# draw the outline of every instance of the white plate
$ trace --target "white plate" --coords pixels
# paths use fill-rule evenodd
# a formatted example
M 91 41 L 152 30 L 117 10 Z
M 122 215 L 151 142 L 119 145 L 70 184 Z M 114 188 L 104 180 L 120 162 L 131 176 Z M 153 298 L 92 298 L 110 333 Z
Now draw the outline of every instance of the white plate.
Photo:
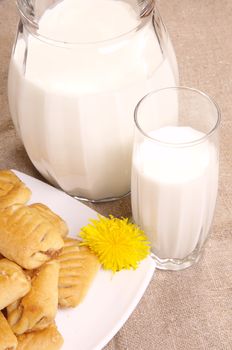
M 64 339 L 64 344 L 61 350 L 100 350 L 105 346 L 124 324 L 137 305 L 145 291 L 153 275 L 155 268 L 155 262 L 149 257 L 142 261 L 138 269 L 134 271 L 127 270 L 119 272 L 114 275 L 108 271 L 100 270 L 97 275 L 87 295 L 82 303 L 77 307 L 73 309 L 59 310 L 57 314 L 56 321 L 58 328 Z M 78 233 L 81 227 L 87 224 L 90 218 L 95 218 L 98 213 L 85 205 L 69 196 L 63 192 L 34 178 L 14 170 L 17 175 L 32 191 L 32 198 L 30 202 L 41 202 L 45 204 L 62 217 L 68 224 L 70 231 L 70 235 L 75 237 Z

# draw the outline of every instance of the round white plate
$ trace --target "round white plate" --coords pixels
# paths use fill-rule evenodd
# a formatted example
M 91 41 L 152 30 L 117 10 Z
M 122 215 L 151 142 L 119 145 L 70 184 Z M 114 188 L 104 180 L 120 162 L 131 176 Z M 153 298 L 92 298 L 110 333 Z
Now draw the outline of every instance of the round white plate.
M 64 343 L 62 350 L 101 350 L 121 328 L 135 308 L 145 291 L 153 275 L 155 268 L 155 262 L 149 257 L 142 261 L 138 269 L 134 270 L 124 270 L 113 275 L 111 272 L 102 270 L 99 271 L 87 295 L 82 303 L 77 307 L 73 309 L 59 310 L 56 317 L 56 321 L 58 328 L 64 339 Z M 81 228 L 88 223 L 90 218 L 97 218 L 97 212 L 91 209 L 79 201 L 69 196 L 63 192 L 30 176 L 24 174 L 18 171 L 13 170 L 16 174 L 32 191 L 32 197 L 29 203 L 41 202 L 47 205 L 67 222 L 70 230 L 70 235 L 76 237 Z

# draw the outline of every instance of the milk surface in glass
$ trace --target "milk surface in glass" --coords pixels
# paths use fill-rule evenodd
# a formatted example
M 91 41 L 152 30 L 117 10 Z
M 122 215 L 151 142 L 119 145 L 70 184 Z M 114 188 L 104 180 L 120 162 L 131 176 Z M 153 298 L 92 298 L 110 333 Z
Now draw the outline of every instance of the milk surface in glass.
M 150 90 L 176 84 L 176 79 L 172 69 L 173 62 L 161 50 L 151 21 L 147 21 L 140 30 L 123 35 L 136 27 L 138 23 L 137 15 L 127 2 L 100 0 L 85 1 L 81 0 L 66 0 L 46 11 L 39 21 L 40 34 L 53 40 L 78 43 L 70 46 L 47 42 L 29 34 L 27 38 L 27 48 L 24 39 L 18 39 L 12 56 L 9 73 L 9 100 L 11 115 L 29 156 L 35 166 L 44 177 L 70 194 L 95 200 L 110 197 L 118 197 L 130 191 L 130 174 L 133 131 L 133 111 L 137 101 Z M 171 47 L 170 42 L 166 42 L 166 48 Z
M 153 253 L 160 259 L 183 259 L 193 252 L 197 245 L 201 246 L 204 242 L 209 231 L 215 207 L 218 179 L 218 161 L 215 147 L 208 139 L 191 146 L 177 147 L 172 145 L 201 139 L 205 134 L 189 127 L 173 126 L 167 126 L 148 133 L 153 139 L 174 144 L 169 145 L 146 139 L 135 147 L 133 158 L 132 181 L 132 208 L 134 221 L 143 228 L 151 241 Z

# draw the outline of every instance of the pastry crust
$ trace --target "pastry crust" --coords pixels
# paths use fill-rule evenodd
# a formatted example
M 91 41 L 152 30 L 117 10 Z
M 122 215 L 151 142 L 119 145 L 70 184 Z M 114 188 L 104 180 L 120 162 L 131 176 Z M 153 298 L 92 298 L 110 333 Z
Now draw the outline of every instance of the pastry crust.
M 29 188 L 26 187 L 26 186 L 12 171 L 8 170 L 1 170 L 0 173 L 0 209 L 8 207 L 15 204 L 24 204 L 29 200 L 31 196 L 31 192 Z
M 64 220 L 59 216 L 53 212 L 50 208 L 45 205 L 41 203 L 35 203 L 30 205 L 31 208 L 36 208 L 44 218 L 50 222 L 57 230 L 61 235 L 63 237 L 67 236 L 68 232 L 68 227 Z
M 16 350 L 17 348 L 17 339 L 13 333 L 7 321 L 3 315 L 1 311 L 0 312 L 0 350 Z
M 20 335 L 26 332 L 41 330 L 45 328 L 53 322 L 57 311 L 58 303 L 58 287 L 59 267 L 59 263 L 55 260 L 46 263 L 37 271 L 32 279 L 32 284 L 30 292 L 27 295 L 17 302 L 11 305 L 7 309 L 8 321 L 15 334 Z
M 21 267 L 13 262 L 6 259 L 0 259 L 0 310 L 6 307 L 10 304 L 21 298 L 27 294 L 31 287 L 30 277 L 26 276 Z
M 24 334 L 18 337 L 18 345 L 17 350 L 60 350 L 63 343 L 63 339 L 61 335 L 58 331 L 54 323 L 47 328 L 43 330 L 35 332 Z
M 60 234 L 52 223 L 43 216 L 40 213 L 37 209 L 29 206 L 21 205 L 15 205 L 0 211 L 0 253 L 9 259 L 14 261 L 24 268 L 27 269 L 34 269 L 40 266 L 52 257 L 55 257 L 63 246 L 63 240 Z
M 78 305 L 84 298 L 96 274 L 100 267 L 99 261 L 97 258 L 87 247 L 79 245 L 80 241 L 75 239 L 70 238 L 66 238 L 64 241 L 65 244 L 60 255 L 59 254 L 58 260 L 60 263 L 59 288 L 59 305 L 62 307 L 74 307 Z

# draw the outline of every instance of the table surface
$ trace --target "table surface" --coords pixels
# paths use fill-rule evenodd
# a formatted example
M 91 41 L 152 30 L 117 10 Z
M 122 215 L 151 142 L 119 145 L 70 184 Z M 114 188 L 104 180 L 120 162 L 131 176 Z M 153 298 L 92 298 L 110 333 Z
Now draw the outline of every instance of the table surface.
M 141 301 L 124 326 L 104 349 L 107 350 L 232 350 L 232 194 L 232 74 L 232 0 L 162 0 L 157 3 L 174 45 L 179 65 L 181 84 L 198 88 L 213 96 L 220 106 L 222 114 L 221 135 L 220 176 L 219 192 L 215 217 L 211 235 L 208 241 L 202 258 L 199 263 L 188 269 L 178 272 L 157 271 Z M 18 18 L 13 0 L 0 0 L 0 168 L 14 168 L 33 176 L 40 178 L 27 156 L 21 142 L 17 136 L 10 118 L 7 100 L 7 77 L 9 60 Z M 130 197 L 107 204 L 91 205 L 94 209 L 105 215 L 131 216 Z

